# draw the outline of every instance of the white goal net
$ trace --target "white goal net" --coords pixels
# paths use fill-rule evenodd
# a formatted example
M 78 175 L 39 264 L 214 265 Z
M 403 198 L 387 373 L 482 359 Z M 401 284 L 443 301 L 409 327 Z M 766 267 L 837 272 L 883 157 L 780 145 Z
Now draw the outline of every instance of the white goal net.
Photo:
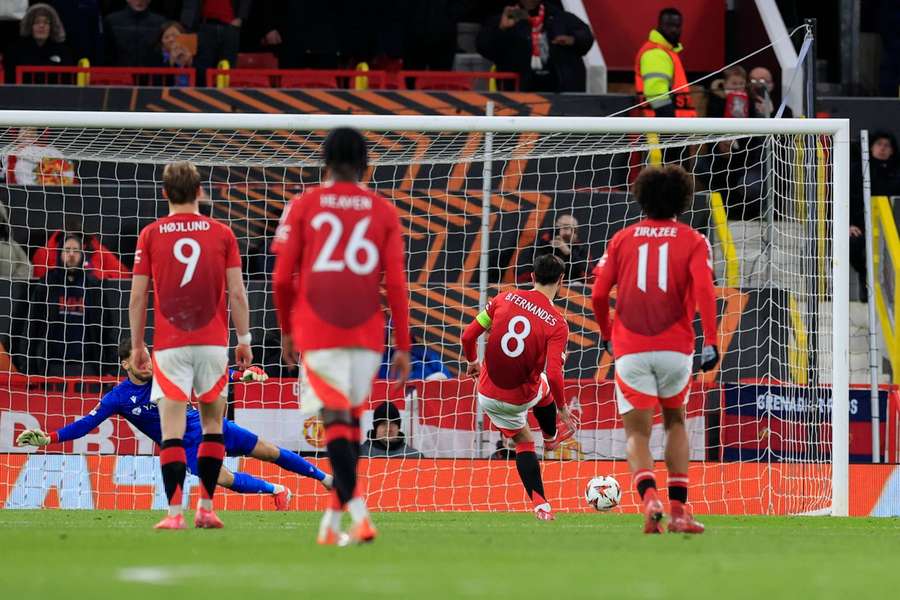
M 520 510 L 528 507 L 510 450 L 476 407 L 473 382 L 465 379 L 460 334 L 486 300 L 501 290 L 527 283 L 531 261 L 542 252 L 557 252 L 567 261 L 567 281 L 556 302 L 571 327 L 565 371 L 567 399 L 582 421 L 578 434 L 559 451 L 543 453 L 542 469 L 548 497 L 560 510 L 588 510 L 583 495 L 585 482 L 597 475 L 614 475 L 624 487 L 622 510 L 635 510 L 622 427 L 613 399 L 613 363 L 597 346 L 598 332 L 590 306 L 591 272 L 612 234 L 641 216 L 630 195 L 631 182 L 646 165 L 677 162 L 694 174 L 697 194 L 683 219 L 710 237 L 714 252 L 722 364 L 715 372 L 695 375 L 687 411 L 692 460 L 690 502 L 698 513 L 802 513 L 847 511 L 847 123 L 833 120 L 762 120 L 311 116 L 0 112 L 0 148 L 7 178 L 0 188 L 8 245 L 23 248 L 31 264 L 13 250 L 0 285 L 0 369 L 0 507 L 149 508 L 166 504 L 153 442 L 128 423 L 129 414 L 115 416 L 77 440 L 38 449 L 15 447 L 15 438 L 26 427 L 54 431 L 93 411 L 101 395 L 122 377 L 115 348 L 127 331 L 127 307 L 134 248 L 139 230 L 167 210 L 161 191 L 162 166 L 172 160 L 191 160 L 204 177 L 205 211 L 232 226 L 239 239 L 249 291 L 256 362 L 272 377 L 264 383 L 232 384 L 229 418 L 279 446 L 304 454 L 327 470 L 321 424 L 300 414 L 295 373 L 283 366 L 270 286 L 273 261 L 270 245 L 282 211 L 292 196 L 321 181 L 320 146 L 329 128 L 355 126 L 368 136 L 371 165 L 365 181 L 395 204 L 404 225 L 415 349 L 413 378 L 403 391 L 376 380 L 362 428 L 376 454 L 397 453 L 397 457 L 364 459 L 361 470 L 370 506 L 377 510 Z M 326 497 L 315 482 L 247 457 L 233 456 L 225 465 L 293 488 L 298 509 L 322 509 Z M 401 434 L 386 442 L 373 426 L 373 411 L 387 399 L 399 409 Z M 225 492 L 217 501 L 234 510 L 269 508 L 269 498 Z M 661 461 L 664 435 L 658 423 L 651 438 L 654 455 Z M 73 235 L 85 261 L 71 250 Z M 664 489 L 664 464 L 657 475 Z

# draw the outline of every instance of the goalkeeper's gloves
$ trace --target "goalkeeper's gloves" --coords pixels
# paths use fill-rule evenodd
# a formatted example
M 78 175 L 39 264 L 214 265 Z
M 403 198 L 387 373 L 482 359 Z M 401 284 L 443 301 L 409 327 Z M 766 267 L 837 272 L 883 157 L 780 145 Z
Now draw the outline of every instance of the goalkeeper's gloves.
M 248 382 L 265 382 L 269 377 L 260 367 L 252 366 L 241 372 L 239 369 L 231 370 L 231 378 L 233 381 Z
M 599 344 L 601 349 L 607 353 L 611 356 L 613 356 L 613 345 L 611 340 L 606 340 L 601 338 Z
M 18 447 L 29 446 L 42 447 L 50 444 L 51 440 L 48 434 L 38 429 L 28 429 L 21 433 L 16 439 L 16 443 Z
M 707 345 L 702 348 L 700 360 L 700 367 L 702 371 L 707 372 L 713 369 L 719 361 L 719 354 L 715 345 Z

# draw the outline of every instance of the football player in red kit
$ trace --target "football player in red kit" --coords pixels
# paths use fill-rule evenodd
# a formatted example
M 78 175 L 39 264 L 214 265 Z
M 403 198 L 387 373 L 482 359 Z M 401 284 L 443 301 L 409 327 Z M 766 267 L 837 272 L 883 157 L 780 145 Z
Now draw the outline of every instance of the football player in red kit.
M 282 334 L 283 356 L 288 365 L 301 364 L 301 409 L 306 413 L 321 411 L 325 429 L 326 445 L 335 480 L 332 500 L 322 519 L 317 540 L 321 545 L 371 541 L 377 535 L 365 503 L 356 485 L 360 438 L 359 418 L 381 363 L 385 336 L 385 316 L 382 307 L 382 281 L 391 314 L 396 347 L 391 366 L 401 386 L 410 373 L 409 305 L 401 225 L 396 208 L 376 192 L 360 184 L 367 167 L 366 139 L 356 130 L 341 128 L 331 131 L 323 145 L 323 158 L 326 169 L 326 182 L 291 201 L 289 212 L 278 229 L 274 287 L 275 306 Z M 347 535 L 340 532 L 340 521 L 345 509 L 350 513 L 353 523 Z
M 699 309 L 704 341 L 701 356 L 701 370 L 708 371 L 716 365 L 719 357 L 716 345 L 716 303 L 713 282 L 710 246 L 705 237 L 690 226 L 675 220 L 686 208 L 693 194 L 693 180 L 680 166 L 645 169 L 635 182 L 634 194 L 646 218 L 614 234 L 596 268 L 592 300 L 604 347 L 614 355 L 617 405 L 624 422 L 627 439 L 627 453 L 635 484 L 643 502 L 646 533 L 662 533 L 663 506 L 657 494 L 649 443 L 653 414 L 657 404 L 661 405 L 666 436 L 665 460 L 667 468 L 671 519 L 668 525 L 669 532 L 702 533 L 704 528 L 686 508 L 688 485 L 689 447 L 684 409 L 690 389 L 695 339 L 693 320 Z M 615 285 L 617 289 L 615 322 L 611 325 L 609 315 L 609 293 Z
M 195 527 L 220 528 L 222 524 L 212 509 L 212 499 L 225 453 L 223 429 L 228 377 L 228 316 L 225 298 L 226 289 L 238 340 L 234 358 L 241 369 L 249 368 L 252 358 L 248 303 L 236 238 L 228 226 L 199 213 L 200 175 L 190 162 L 176 162 L 166 166 L 163 174 L 164 194 L 168 200 L 170 214 L 143 228 L 138 239 L 129 307 L 132 347 L 132 362 L 137 370 L 149 370 L 151 361 L 144 340 L 149 282 L 153 280 L 155 325 L 152 363 L 154 375 L 150 400 L 158 404 L 161 426 L 160 463 L 169 506 L 169 515 L 157 524 L 157 529 L 184 529 L 181 494 L 187 467 L 184 440 L 187 404 L 193 395 L 198 399 L 203 436 L 197 452 L 197 475 L 201 482 L 201 497 L 195 517 Z
M 493 424 L 516 444 L 516 466 L 527 494 L 533 503 L 536 517 L 541 520 L 553 520 L 552 508 L 545 495 L 533 437 L 527 422 L 528 410 L 532 410 L 543 432 L 545 450 L 552 450 L 575 433 L 575 425 L 565 402 L 563 372 L 569 330 L 566 321 L 553 304 L 565 272 L 562 260 L 549 253 L 535 259 L 533 274 L 534 289 L 502 292 L 491 300 L 463 332 L 462 343 L 468 363 L 467 375 L 478 378 L 478 402 Z M 489 331 L 483 363 L 477 361 L 477 340 L 484 331 Z

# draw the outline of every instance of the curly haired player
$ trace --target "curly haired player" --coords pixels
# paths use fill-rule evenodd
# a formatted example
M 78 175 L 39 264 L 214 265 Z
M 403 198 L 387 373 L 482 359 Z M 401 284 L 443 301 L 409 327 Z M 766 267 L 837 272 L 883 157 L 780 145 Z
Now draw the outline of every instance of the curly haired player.
M 614 234 L 596 268 L 592 301 L 604 348 L 614 356 L 617 405 L 624 422 L 627 439 L 627 456 L 637 490 L 642 498 L 646 533 L 662 533 L 663 506 L 657 494 L 649 443 L 654 409 L 658 403 L 662 407 L 664 427 L 667 433 L 665 455 L 668 477 L 671 518 L 668 527 L 669 532 L 702 533 L 704 529 L 686 507 L 688 487 L 689 444 L 685 426 L 684 408 L 690 389 L 695 339 L 693 317 L 699 309 L 704 339 L 700 366 L 703 371 L 713 369 L 719 358 L 716 342 L 716 305 L 712 275 L 711 250 L 705 236 L 677 220 L 693 195 L 693 179 L 679 166 L 644 169 L 635 184 L 635 196 L 646 218 Z M 614 285 L 617 289 L 615 321 L 611 326 L 609 312 L 609 294 Z

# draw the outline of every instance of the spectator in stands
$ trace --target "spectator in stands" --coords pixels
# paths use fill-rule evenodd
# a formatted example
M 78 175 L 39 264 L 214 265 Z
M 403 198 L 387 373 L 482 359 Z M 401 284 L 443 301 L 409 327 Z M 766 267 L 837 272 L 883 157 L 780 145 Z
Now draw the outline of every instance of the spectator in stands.
M 771 71 L 764 67 L 755 67 L 750 70 L 749 77 L 749 89 L 750 97 L 754 111 L 750 111 L 752 116 L 763 118 L 771 118 L 775 116 L 781 104 L 781 99 L 774 94 L 775 84 Z M 792 118 L 793 114 L 790 106 L 785 106 L 781 118 Z
M 375 408 L 373 416 L 373 428 L 368 433 L 367 438 L 360 447 L 360 457 L 389 457 L 422 458 L 423 456 L 419 451 L 406 443 L 405 437 L 400 427 L 402 421 L 400 413 L 396 406 L 391 401 L 384 401 Z
M 900 196 L 900 158 L 897 141 L 894 135 L 886 131 L 878 131 L 871 134 L 869 140 L 869 164 L 871 196 Z M 862 192 L 862 173 L 855 174 L 856 180 L 851 198 L 850 221 L 850 261 L 859 278 L 861 301 L 867 301 L 867 276 L 864 203 Z
M 50 234 L 45 245 L 37 250 L 33 256 L 34 270 L 34 277 L 42 277 L 50 270 L 61 264 L 64 250 L 60 248 L 60 243 L 69 237 L 74 237 L 82 240 L 85 247 L 83 268 L 97 279 L 122 279 L 131 277 L 131 272 L 119 259 L 116 255 L 101 242 L 98 236 L 82 233 L 81 224 L 76 217 L 67 217 L 65 224 L 65 231 L 56 231 Z
M 251 44 L 258 40 L 261 51 L 271 50 L 278 56 L 280 69 L 302 69 L 306 68 L 335 69 L 339 67 L 340 37 L 342 31 L 339 2 L 321 2 L 314 0 L 275 0 L 261 3 L 258 16 L 260 22 L 250 23 L 249 27 L 255 30 Z
M 496 64 L 497 70 L 517 72 L 520 76 L 520 89 L 524 91 L 568 92 L 584 92 L 586 85 L 586 72 L 582 58 L 595 42 L 589 26 L 570 13 L 553 4 L 540 0 L 520 0 L 514 5 L 506 6 L 502 13 L 486 20 L 477 36 L 477 46 L 479 53 Z
M 27 254 L 18 242 L 12 238 L 6 206 L 0 202 L 0 279 L 7 280 L 29 280 L 32 276 L 32 267 Z
M 422 380 L 429 381 L 449 379 L 452 375 L 443 362 L 440 354 L 429 347 L 419 335 L 411 332 L 411 337 L 413 345 L 410 352 L 411 370 L 408 380 Z M 393 343 L 388 343 L 382 359 L 382 363 L 377 378 L 382 379 L 389 379 L 389 371 L 393 356 Z
M 106 16 L 104 28 L 106 43 L 106 60 L 109 65 L 153 67 L 159 66 L 158 47 L 159 31 L 165 21 L 164 17 L 149 10 L 150 0 L 127 0 L 128 6 Z
M 710 88 L 710 94 L 707 107 L 707 116 L 719 118 L 747 118 L 751 116 L 751 106 L 747 83 L 747 74 L 744 68 L 738 65 L 725 69 L 722 79 L 714 80 Z
M 176 21 L 168 21 L 160 28 L 159 46 L 159 50 L 161 54 L 161 64 L 166 67 L 186 68 L 191 67 L 193 63 L 194 55 L 190 49 L 180 43 L 180 37 L 188 32 L 181 23 Z M 188 85 L 188 81 L 187 76 L 178 76 L 176 84 L 180 86 L 184 86 Z
M 66 34 L 63 24 L 55 9 L 43 2 L 30 7 L 20 23 L 19 32 L 19 39 L 10 49 L 5 59 L 7 80 L 14 83 L 16 66 L 70 66 L 75 63 L 69 47 L 65 44 Z
M 55 376 L 82 375 L 98 375 L 100 371 L 101 345 L 101 291 L 99 282 L 85 269 L 81 238 L 76 235 L 66 235 L 61 256 L 61 265 L 50 270 L 44 279 L 33 286 L 30 295 L 28 327 L 29 350 L 28 355 L 32 362 L 31 373 Z M 40 368 L 44 358 L 47 362 Z
M 635 89 L 639 102 L 647 102 L 639 112 L 639 116 L 676 117 L 696 117 L 697 115 L 680 55 L 683 49 L 680 40 L 682 32 L 682 15 L 676 8 L 666 8 L 659 13 L 657 27 L 650 32 L 648 39 L 638 51 L 635 61 Z
M 236 66 L 237 56 L 240 46 L 240 35 L 242 24 L 248 17 L 253 0 L 184 0 L 180 22 L 190 30 L 195 31 L 199 34 L 198 52 L 196 58 L 196 65 L 201 74 L 208 68 L 215 68 L 221 60 L 227 60 L 232 67 Z
M 552 253 L 562 259 L 566 267 L 566 275 L 565 282 L 570 286 L 585 286 L 590 260 L 588 246 L 581 241 L 578 232 L 579 223 L 573 214 L 567 213 L 558 217 L 553 231 L 546 231 L 540 234 L 532 251 L 524 253 L 517 278 L 520 283 L 526 283 L 530 281 L 534 260 L 539 256 Z
M 56 9 L 65 28 L 67 45 L 71 48 L 75 60 L 87 58 L 91 65 L 102 64 L 104 59 L 103 34 L 100 0 L 49 0 L 48 3 Z

